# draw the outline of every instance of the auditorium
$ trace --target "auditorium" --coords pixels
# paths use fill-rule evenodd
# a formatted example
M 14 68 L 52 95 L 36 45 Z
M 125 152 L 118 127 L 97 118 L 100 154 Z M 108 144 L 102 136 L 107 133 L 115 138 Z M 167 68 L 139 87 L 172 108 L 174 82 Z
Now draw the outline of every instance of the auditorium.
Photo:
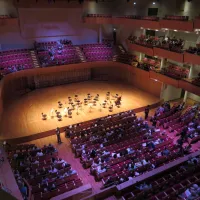
M 0 0 L 0 200 L 200 200 L 200 0 Z

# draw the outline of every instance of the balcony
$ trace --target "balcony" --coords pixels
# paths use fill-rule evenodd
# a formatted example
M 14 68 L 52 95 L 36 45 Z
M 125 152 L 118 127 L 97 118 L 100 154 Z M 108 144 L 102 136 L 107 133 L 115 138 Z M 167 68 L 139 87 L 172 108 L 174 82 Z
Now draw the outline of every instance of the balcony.
M 196 95 L 200 95 L 200 87 L 197 86 L 192 84 L 192 83 L 189 82 L 184 80 L 180 80 L 179 83 L 179 88 L 181 88 L 189 92 L 196 94 Z
M 184 62 L 184 54 L 182 53 L 173 52 L 168 50 L 154 47 L 153 49 L 154 51 L 154 55 L 157 56 L 164 58 L 165 58 L 176 61 L 182 63 Z
M 150 71 L 150 78 L 155 80 L 159 80 L 161 82 L 171 85 L 175 87 L 178 87 L 178 80 L 171 78 L 162 74 L 158 73 L 154 71 Z
M 184 21 L 174 20 L 170 20 L 162 19 L 164 20 L 160 20 L 160 27 L 163 28 L 175 30 L 186 31 L 193 32 L 194 26 L 193 21 Z
M 14 26 L 18 25 L 18 18 L 0 18 L 0 26 Z
M 146 20 L 138 19 L 121 18 L 112 18 L 112 23 L 115 24 L 123 24 L 125 26 L 130 26 L 134 28 L 140 28 L 142 27 L 146 29 L 158 29 L 159 31 L 160 27 L 159 21 Z
M 84 22 L 90 24 L 112 24 L 112 18 L 110 17 L 84 17 Z
M 200 65 L 200 55 L 193 54 L 186 52 L 184 52 L 184 62 L 187 63 L 188 63 L 196 65 Z
M 200 18 L 196 18 L 194 21 L 194 29 L 200 29 Z
M 151 48 L 140 45 L 132 43 L 131 44 L 129 40 L 127 40 L 127 43 L 129 50 L 140 52 L 147 55 L 152 56 L 154 55 L 153 50 L 153 48 Z

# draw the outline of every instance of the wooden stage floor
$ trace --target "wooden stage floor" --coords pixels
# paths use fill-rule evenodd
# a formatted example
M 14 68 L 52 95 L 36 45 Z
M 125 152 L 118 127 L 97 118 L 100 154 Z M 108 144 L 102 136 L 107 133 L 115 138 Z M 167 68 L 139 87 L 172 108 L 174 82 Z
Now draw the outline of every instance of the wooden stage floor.
M 0 123 L 0 140 L 22 137 L 36 134 L 42 132 L 48 131 L 56 128 L 57 127 L 64 127 L 64 126 L 81 122 L 120 112 L 127 110 L 141 107 L 158 102 L 159 98 L 126 84 L 122 83 L 107 82 L 97 81 L 90 81 L 86 82 L 83 82 L 41 89 L 35 90 L 31 92 L 24 95 L 5 108 L 2 119 Z M 50 116 L 50 110 L 53 108 L 58 110 L 63 113 L 64 108 L 59 109 L 57 101 L 66 102 L 68 106 L 68 96 L 74 97 L 75 93 L 79 95 L 79 99 L 82 100 L 87 97 L 87 93 L 89 93 L 94 96 L 94 95 L 99 94 L 100 96 L 100 104 L 105 99 L 106 94 L 108 91 L 113 95 L 117 93 L 122 96 L 122 104 L 120 108 L 114 107 L 113 111 L 112 113 L 108 111 L 108 108 L 104 108 L 100 112 L 100 105 L 92 108 L 92 112 L 89 112 L 89 106 L 83 106 L 83 110 L 81 110 L 77 116 L 76 111 L 73 111 L 72 118 L 63 117 L 63 121 L 58 121 L 56 117 L 52 119 Z M 48 115 L 48 120 L 42 120 L 41 115 L 42 112 Z

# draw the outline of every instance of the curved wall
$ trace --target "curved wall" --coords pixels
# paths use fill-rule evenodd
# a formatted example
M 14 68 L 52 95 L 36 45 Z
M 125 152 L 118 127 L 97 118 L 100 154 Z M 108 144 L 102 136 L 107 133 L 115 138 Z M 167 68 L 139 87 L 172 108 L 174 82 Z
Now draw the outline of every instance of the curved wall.
M 36 88 L 35 80 L 42 76 L 48 81 L 61 79 L 61 74 L 65 74 L 69 76 L 69 74 L 73 74 L 72 76 L 76 78 L 74 82 L 78 82 L 83 81 L 79 73 L 86 73 L 89 79 L 100 80 L 108 80 L 119 81 L 127 83 L 139 88 L 140 89 L 150 93 L 158 97 L 160 96 L 161 86 L 161 82 L 156 82 L 149 78 L 149 73 L 142 70 L 140 70 L 129 65 L 116 62 L 108 61 L 103 62 L 93 62 L 74 64 L 69 65 L 57 66 L 45 68 L 38 68 L 21 71 L 6 75 L 0 83 L 0 114 L 1 118 L 4 108 L 17 98 L 29 91 Z

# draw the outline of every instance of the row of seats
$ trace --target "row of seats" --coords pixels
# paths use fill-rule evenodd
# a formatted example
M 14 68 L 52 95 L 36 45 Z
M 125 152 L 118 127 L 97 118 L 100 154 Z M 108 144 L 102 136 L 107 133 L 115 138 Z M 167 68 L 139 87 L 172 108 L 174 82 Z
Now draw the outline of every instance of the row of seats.
M 200 184 L 200 175 L 199 171 L 200 167 L 199 161 L 199 157 L 194 157 L 187 161 L 166 171 L 161 173 L 162 174 L 155 175 L 147 179 L 143 182 L 139 182 L 135 184 L 130 188 L 129 187 L 129 192 L 125 191 L 122 197 L 123 200 L 138 200 L 142 199 L 156 200 L 183 199 L 187 199 L 189 196 L 185 196 L 185 192 L 190 186 L 194 186 L 194 184 Z M 195 199 L 197 198 L 199 194 L 197 192 L 194 196 L 190 194 L 190 200 L 191 199 Z
M 3 76 L 10 73 L 19 71 L 21 70 L 30 69 L 34 67 L 32 59 L 30 52 L 31 51 L 26 49 L 22 49 L 20 50 L 16 50 L 4 51 L 0 52 L 0 63 L 1 75 L 3 75 Z
M 112 60 L 113 54 L 113 52 L 112 47 L 109 46 L 105 44 L 96 44 L 90 45 L 92 44 L 86 45 L 87 44 L 80 46 L 82 50 L 87 61 L 99 61 L 99 60 L 103 61 L 107 61 Z
M 167 66 L 169 67 L 163 68 L 161 73 L 162 73 L 166 75 L 176 79 L 180 79 L 187 78 L 189 74 L 189 69 L 187 68 L 182 67 L 171 64 L 172 65 Z
M 123 16 L 117 16 L 117 18 L 121 18 L 136 19 L 147 20 L 154 21 L 158 21 L 159 19 L 159 17 L 153 16 L 146 16 L 130 15 L 125 15 Z M 167 15 L 162 19 L 169 20 L 184 21 L 188 21 L 189 19 L 189 17 L 187 16 L 179 16 Z M 96 14 L 87 14 L 87 17 L 98 17 L 111 18 L 112 16 L 112 15 Z
M 61 40 L 63 41 L 54 41 L 50 42 L 36 43 L 35 46 L 37 50 L 39 60 L 42 67 L 70 64 L 77 63 L 81 62 L 81 60 L 77 53 L 75 48 L 72 44 L 71 41 L 65 40 Z
M 25 198 L 30 197 L 36 199 L 46 200 L 71 190 L 79 187 L 83 185 L 82 180 L 78 176 L 77 172 L 71 168 L 71 165 L 62 159 L 58 157 L 58 152 L 50 143 L 47 147 L 46 144 L 43 148 L 39 148 L 33 144 L 31 145 L 20 145 L 8 147 L 8 149 L 6 149 L 8 157 L 16 179 L 18 185 L 23 197 Z M 23 187 L 28 188 L 29 195 L 22 190 Z M 23 183 L 26 179 L 25 184 Z
M 167 20 L 171 20 L 182 21 L 188 21 L 189 20 L 189 16 L 178 16 L 170 15 L 166 15 L 163 19 Z
M 111 18 L 112 16 L 112 15 L 98 14 L 87 14 L 87 17 L 98 17 Z
M 125 112 L 118 115 L 109 116 L 107 119 L 100 120 L 93 125 L 90 125 L 89 127 L 82 130 L 78 129 L 70 132 L 71 143 L 73 152 L 75 153 L 76 157 L 80 157 L 80 160 L 84 168 L 90 167 L 91 174 L 94 175 L 96 181 L 102 180 L 104 187 L 110 186 L 112 184 L 118 184 L 136 176 L 140 175 L 145 172 L 177 158 L 179 155 L 177 147 L 173 145 L 172 140 L 168 139 L 164 136 L 162 136 L 158 133 L 151 132 L 149 126 L 141 119 L 137 119 L 134 113 L 131 111 L 129 112 Z M 162 157 L 162 152 L 166 150 L 170 152 L 169 156 L 163 155 Z

